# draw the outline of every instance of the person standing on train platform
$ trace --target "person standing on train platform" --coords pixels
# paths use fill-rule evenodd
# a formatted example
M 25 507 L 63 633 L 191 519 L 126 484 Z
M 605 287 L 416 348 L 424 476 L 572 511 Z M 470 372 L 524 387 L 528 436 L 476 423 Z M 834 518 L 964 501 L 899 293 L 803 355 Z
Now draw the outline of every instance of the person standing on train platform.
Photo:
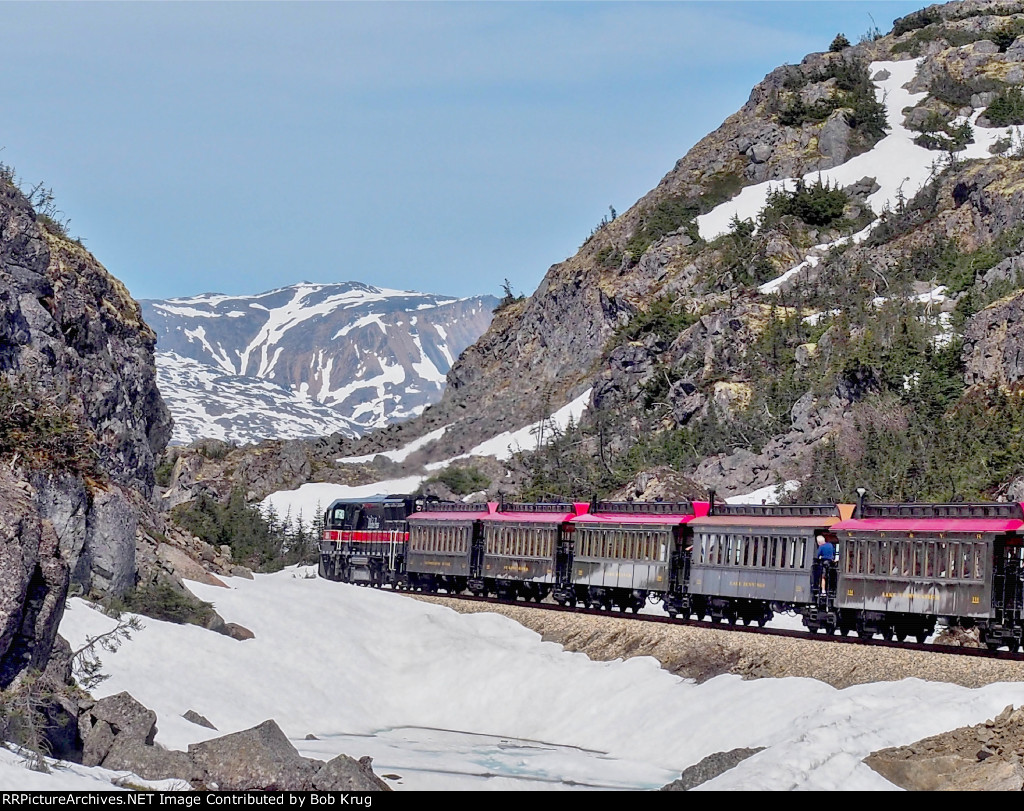
M 821 591 L 824 595 L 827 590 L 827 566 L 826 561 L 831 562 L 835 560 L 836 553 L 835 546 L 823 535 L 820 534 L 816 536 L 817 549 L 815 560 L 821 571 Z

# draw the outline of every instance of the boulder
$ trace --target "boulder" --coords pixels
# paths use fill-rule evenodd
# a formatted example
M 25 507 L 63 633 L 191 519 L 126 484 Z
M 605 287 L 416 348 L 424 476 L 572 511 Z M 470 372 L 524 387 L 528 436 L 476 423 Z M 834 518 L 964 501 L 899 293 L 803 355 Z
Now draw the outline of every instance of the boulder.
M 953 754 L 924 758 L 907 759 L 899 757 L 889 757 L 884 752 L 870 754 L 863 762 L 890 782 L 904 789 L 923 791 L 947 790 L 952 788 L 952 775 L 956 772 L 977 766 L 977 761 Z
M 313 779 L 313 789 L 321 791 L 391 791 L 390 787 L 382 780 L 375 775 L 372 769 L 372 759 L 367 756 L 358 760 L 342 754 L 323 765 L 316 773 Z
M 984 646 L 979 637 L 979 629 L 976 627 L 969 629 L 957 626 L 946 628 L 936 635 L 934 643 L 938 645 L 944 645 L 956 647 L 963 647 L 980 648 Z
M 773 151 L 771 145 L 764 143 L 756 143 L 751 146 L 748 152 L 751 162 L 757 164 L 764 164 L 771 156 Z
M 237 623 L 225 623 L 224 629 L 222 633 L 236 640 L 243 641 L 254 638 L 255 634 L 249 629 Z
M 306 791 L 313 789 L 313 778 L 317 771 L 313 762 L 301 756 L 273 720 L 268 720 L 251 729 L 188 746 L 188 754 L 192 763 L 194 782 L 202 787 L 219 790 L 273 790 Z
M 1024 786 L 1024 708 L 1016 710 L 1011 704 L 994 718 L 976 726 L 959 728 L 909 745 L 876 751 L 864 759 L 865 764 L 896 785 L 909 790 L 1002 790 L 1020 791 Z
M 171 574 L 180 578 L 215 586 L 228 587 L 218 578 L 209 572 L 198 562 L 182 550 L 165 543 L 159 543 L 157 547 L 157 559 L 164 570 Z
M 152 747 L 156 731 L 156 714 L 142 705 L 125 691 L 102 699 L 83 709 L 78 718 L 79 734 L 83 743 L 82 763 L 87 766 L 96 766 L 104 764 L 117 739 L 123 744 L 131 741 Z
M 829 165 L 836 166 L 846 161 L 850 150 L 849 142 L 853 131 L 846 120 L 846 116 L 841 110 L 837 110 L 829 118 L 819 134 L 818 145 L 819 152 L 825 157 L 830 159 Z
M 118 771 L 129 771 L 147 780 L 181 779 L 186 780 L 192 777 L 194 769 L 191 759 L 187 753 L 179 751 L 166 749 L 159 745 L 147 744 L 142 740 L 116 736 L 102 762 L 102 768 Z
M 684 475 L 666 466 L 659 466 L 637 474 L 632 481 L 609 496 L 610 501 L 680 501 L 705 499 L 708 491 Z
M 194 724 L 211 729 L 216 730 L 217 728 L 204 716 L 190 709 L 183 713 L 182 717 Z
M 114 733 L 110 724 L 94 719 L 88 721 L 84 725 L 81 717 L 79 723 L 80 734 L 83 741 L 82 764 L 89 767 L 100 765 L 109 752 L 114 740 Z
M 883 753 L 874 753 L 865 759 L 865 763 L 892 783 L 907 790 L 932 791 L 1021 791 L 1024 786 L 1024 769 L 1018 761 L 1009 761 L 986 754 L 983 759 L 953 754 L 911 759 L 889 758 Z

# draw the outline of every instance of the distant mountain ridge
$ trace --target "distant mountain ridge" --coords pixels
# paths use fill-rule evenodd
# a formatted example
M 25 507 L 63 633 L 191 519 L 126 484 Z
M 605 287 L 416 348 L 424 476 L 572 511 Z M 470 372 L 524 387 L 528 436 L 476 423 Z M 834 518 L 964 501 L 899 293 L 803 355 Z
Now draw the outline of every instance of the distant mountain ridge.
M 207 294 L 185 298 L 141 301 L 145 321 L 157 332 L 158 383 L 175 419 L 174 443 L 187 443 L 203 437 L 250 443 L 267 438 L 301 438 L 339 432 L 352 436 L 415 416 L 442 396 L 446 375 L 457 357 L 486 330 L 499 299 L 489 295 L 464 298 L 381 288 L 357 282 L 322 284 L 305 282 L 250 296 Z

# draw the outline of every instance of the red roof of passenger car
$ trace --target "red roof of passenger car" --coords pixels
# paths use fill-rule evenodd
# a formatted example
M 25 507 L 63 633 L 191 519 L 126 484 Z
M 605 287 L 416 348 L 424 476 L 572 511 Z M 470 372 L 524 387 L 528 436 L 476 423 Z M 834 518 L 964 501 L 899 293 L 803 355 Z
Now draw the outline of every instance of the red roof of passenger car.
M 516 512 L 507 512 L 497 511 L 484 517 L 484 521 L 493 522 L 499 522 L 514 523 L 518 522 L 531 523 L 562 523 L 576 517 L 576 512 L 532 512 L 528 511 Z
M 687 523 L 698 517 L 706 515 L 708 508 L 707 502 L 693 502 L 694 514 L 670 513 L 627 513 L 609 512 L 599 513 L 593 512 L 579 515 L 569 520 L 575 524 L 623 524 L 646 525 L 679 525 Z
M 904 518 L 894 517 L 853 519 L 834 524 L 831 529 L 835 532 L 846 531 L 878 532 L 883 531 L 924 532 L 936 533 L 941 532 L 972 532 L 993 533 L 1018 531 L 1024 525 L 1024 521 L 1016 518 L 988 518 L 966 517 L 962 518 L 952 517 L 934 518 L 912 517 Z
M 411 514 L 408 518 L 409 521 L 444 521 L 448 522 L 473 521 L 492 517 L 498 506 L 498 502 L 488 502 L 486 511 L 425 511 Z
M 826 516 L 764 516 L 742 515 L 715 515 L 701 517 L 695 520 L 695 527 L 718 526 L 722 527 L 739 526 L 792 527 L 807 528 L 828 527 L 836 525 L 840 520 L 838 515 Z

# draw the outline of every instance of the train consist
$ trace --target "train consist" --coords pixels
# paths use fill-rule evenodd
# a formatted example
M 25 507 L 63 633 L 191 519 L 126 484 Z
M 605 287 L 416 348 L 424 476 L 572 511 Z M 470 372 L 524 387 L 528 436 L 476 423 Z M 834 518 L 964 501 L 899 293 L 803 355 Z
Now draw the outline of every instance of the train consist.
M 1024 512 L 1020 503 L 930 504 L 750 505 L 716 504 L 712 502 L 609 502 L 545 504 L 449 503 L 397 496 L 335 501 L 327 511 L 320 549 L 319 575 L 332 580 L 423 591 L 496 595 L 501 599 L 539 601 L 549 598 L 563 605 L 637 612 L 646 602 L 660 601 L 670 616 L 764 625 L 776 612 L 798 612 L 809 630 L 924 641 L 939 623 L 979 628 L 981 640 L 991 649 L 1019 650 L 1024 632 Z

